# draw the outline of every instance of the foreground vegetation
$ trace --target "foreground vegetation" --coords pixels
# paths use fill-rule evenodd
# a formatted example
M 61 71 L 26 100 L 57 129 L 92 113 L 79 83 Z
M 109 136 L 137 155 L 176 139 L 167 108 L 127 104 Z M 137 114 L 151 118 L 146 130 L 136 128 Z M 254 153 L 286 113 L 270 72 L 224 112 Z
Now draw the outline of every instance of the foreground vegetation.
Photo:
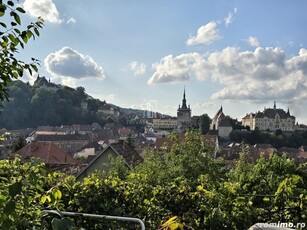
M 307 188 L 306 184 L 307 174 L 307 165 L 298 165 L 284 156 L 272 155 L 266 160 L 263 156 L 254 163 L 247 149 L 242 152 L 239 159 L 232 170 L 228 169 L 223 161 L 212 158 L 213 152 L 201 140 L 201 135 L 191 132 L 186 134 L 186 141 L 179 143 L 173 135 L 174 144 L 171 150 L 160 152 L 148 151 L 144 162 L 132 169 L 125 168 L 122 158 L 114 159 L 111 172 L 97 172 L 81 181 L 77 181 L 75 177 L 48 171 L 43 164 L 33 160 L 23 165 L 18 157 L 13 160 L 0 160 L 0 223 L 1 229 L 29 229 L 35 226 L 44 229 L 51 229 L 51 222 L 54 229 L 74 229 L 62 226 L 78 226 L 87 229 L 137 229 L 135 225 L 123 224 L 107 221 L 95 221 L 78 217 L 73 220 L 66 218 L 62 220 L 41 215 L 41 210 L 47 209 L 107 215 L 135 217 L 142 219 L 145 223 L 147 229 L 157 229 L 162 228 L 161 224 L 175 215 L 185 229 L 245 229 L 257 222 L 285 222 L 298 223 L 307 222 Z

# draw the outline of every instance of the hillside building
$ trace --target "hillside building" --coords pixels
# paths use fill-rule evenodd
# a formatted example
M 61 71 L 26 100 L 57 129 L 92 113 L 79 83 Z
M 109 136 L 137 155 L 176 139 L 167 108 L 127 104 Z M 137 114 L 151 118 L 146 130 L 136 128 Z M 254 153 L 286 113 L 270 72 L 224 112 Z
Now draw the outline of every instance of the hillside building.
M 251 130 L 256 130 L 254 129 L 263 130 L 279 130 L 279 129 L 283 131 L 294 131 L 295 129 L 295 117 L 290 114 L 289 107 L 287 111 L 287 113 L 284 109 L 276 108 L 276 104 L 274 101 L 274 105 L 273 108 L 264 108 L 263 112 L 261 112 L 246 114 L 246 116 L 242 118 L 242 125 L 245 126 L 249 126 Z

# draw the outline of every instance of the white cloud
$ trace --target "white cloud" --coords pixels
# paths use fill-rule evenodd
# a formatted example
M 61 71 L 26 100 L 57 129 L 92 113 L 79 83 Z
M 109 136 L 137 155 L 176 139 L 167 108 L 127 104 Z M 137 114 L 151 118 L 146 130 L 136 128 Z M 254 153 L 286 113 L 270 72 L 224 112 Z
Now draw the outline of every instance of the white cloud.
M 152 84 L 166 82 L 179 82 L 188 81 L 194 75 L 201 76 L 202 74 L 201 69 L 202 71 L 203 57 L 198 53 L 187 53 L 189 54 L 184 54 L 174 57 L 171 54 L 161 59 L 160 61 L 153 64 L 152 67 L 155 71 L 151 78 L 148 80 L 148 84 Z
M 56 6 L 53 2 L 52 0 L 25 0 L 23 4 L 24 8 L 28 14 L 29 14 L 34 17 L 41 17 L 46 21 L 53 23 L 62 23 L 63 20 L 61 19 L 58 11 Z
M 235 9 L 231 12 L 232 11 L 229 12 L 227 17 L 224 18 L 224 22 L 226 26 L 227 26 L 233 22 L 234 14 L 238 13 L 237 12 L 237 8 L 233 8 Z
M 210 101 L 208 102 L 199 102 L 193 105 L 192 108 L 198 110 L 207 110 L 212 108 L 215 104 L 214 102 Z
M 246 41 L 250 46 L 255 47 L 259 47 L 260 46 L 260 42 L 259 41 L 256 37 L 250 36 Z
M 288 58 L 283 49 L 276 47 L 259 47 L 252 51 L 242 51 L 235 47 L 227 47 L 221 51 L 213 52 L 205 56 L 198 53 L 192 53 L 184 54 L 174 57 L 171 55 L 162 58 L 161 61 L 153 65 L 155 72 L 149 80 L 149 84 L 155 83 L 170 82 L 187 81 L 194 77 L 200 80 L 209 78 L 219 83 L 223 88 L 212 95 L 212 99 L 255 101 L 280 100 L 278 101 L 301 100 L 307 100 L 307 49 L 301 49 L 298 55 Z
M 215 41 L 220 39 L 219 31 L 217 27 L 218 23 L 214 21 L 212 21 L 204 25 L 203 25 L 197 30 L 197 34 L 195 36 L 191 36 L 186 42 L 187 46 L 188 45 L 209 44 Z
M 36 75 L 35 71 L 31 76 L 30 73 L 28 71 L 24 71 L 24 73 L 21 79 L 21 80 L 25 82 L 30 82 L 28 83 L 33 84 L 36 79 L 38 75 L 37 73 Z
M 146 65 L 144 63 L 140 63 L 136 61 L 134 61 L 129 64 L 130 69 L 133 73 L 135 76 L 140 75 L 141 75 L 145 74 L 146 70 Z
M 76 22 L 75 18 L 71 17 L 67 20 L 67 22 L 65 23 L 70 24 L 75 24 Z
M 69 47 L 63 47 L 61 50 L 51 53 L 45 58 L 44 63 L 47 70 L 50 73 L 54 76 L 61 78 L 63 83 L 66 78 L 66 81 L 70 81 L 73 79 L 82 79 L 90 77 L 101 79 L 105 78 L 104 72 L 102 67 L 100 66 L 89 56 L 84 55 L 73 49 Z

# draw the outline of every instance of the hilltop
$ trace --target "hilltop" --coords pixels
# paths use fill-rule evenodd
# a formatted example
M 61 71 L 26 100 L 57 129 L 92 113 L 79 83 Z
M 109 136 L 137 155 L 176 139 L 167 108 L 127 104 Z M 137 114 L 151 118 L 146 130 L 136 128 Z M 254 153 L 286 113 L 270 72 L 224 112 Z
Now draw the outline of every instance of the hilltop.
M 129 113 L 139 115 L 143 113 L 143 110 L 126 109 L 94 98 L 86 93 L 84 87 L 71 88 L 71 87 L 59 84 L 52 83 L 44 77 L 40 77 L 38 76 L 33 85 L 19 80 L 13 81 L 8 85 L 9 101 L 1 102 L 0 115 L 0 127 L 11 129 L 29 128 L 30 127 L 34 128 L 38 126 L 45 125 L 55 126 L 75 124 L 90 124 L 95 122 L 103 125 L 107 122 L 111 122 L 118 119 L 122 115 Z M 103 110 L 107 108 L 107 113 Z

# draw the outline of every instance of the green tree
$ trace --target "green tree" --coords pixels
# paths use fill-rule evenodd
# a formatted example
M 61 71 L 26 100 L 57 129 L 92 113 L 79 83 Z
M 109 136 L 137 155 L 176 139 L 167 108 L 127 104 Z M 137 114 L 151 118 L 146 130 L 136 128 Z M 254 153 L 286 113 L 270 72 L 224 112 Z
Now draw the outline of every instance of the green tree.
M 28 163 L 23 163 L 19 157 L 16 157 L 11 160 L 0 160 L 0 229 L 34 229 L 37 227 L 41 227 L 42 221 L 41 209 L 55 209 L 60 208 L 60 202 L 62 194 L 56 186 L 57 180 L 62 180 L 63 175 L 58 173 L 49 173 L 44 164 L 39 162 L 37 159 L 30 159 Z
M 210 117 L 206 114 L 202 114 L 204 115 L 201 115 L 198 122 L 199 124 L 199 129 L 202 134 L 206 134 L 209 130 L 211 121 Z
M 28 64 L 16 58 L 16 54 L 21 47 L 23 49 L 25 44 L 31 39 L 35 39 L 36 37 L 40 35 L 39 30 L 43 25 L 43 21 L 40 17 L 35 23 L 31 23 L 24 28 L 22 27 L 21 22 L 20 14 L 24 14 L 25 10 L 18 4 L 16 4 L 12 1 L 0 1 L 0 16 L 2 19 L 0 22 L 0 34 L 1 38 L 0 47 L 0 67 L 1 71 L 0 82 L 0 100 L 8 99 L 7 85 L 13 80 L 23 76 L 25 70 L 29 71 L 30 75 L 34 71 L 38 71 L 37 64 L 38 66 L 39 62 L 36 58 L 32 58 L 31 62 Z
M 2 104 L 2 110 L 0 116 L 0 125 L 7 128 L 12 129 L 31 127 L 30 118 L 30 113 L 29 115 L 31 98 L 33 94 L 32 87 L 28 84 L 18 80 L 17 80 L 9 83 L 8 87 L 9 97 L 9 101 L 4 101 L 0 104 Z
M 24 136 L 18 136 L 17 140 L 13 143 L 13 152 L 16 152 L 22 148 L 27 145 L 26 138 L 25 140 Z
M 37 88 L 39 89 L 36 89 L 35 93 L 31 99 L 31 102 L 30 115 L 32 119 L 35 123 L 37 125 L 57 125 L 59 122 L 59 118 L 57 113 L 56 112 L 56 106 L 55 106 L 58 101 L 58 97 L 56 93 L 51 91 L 48 91 L 42 88 Z

